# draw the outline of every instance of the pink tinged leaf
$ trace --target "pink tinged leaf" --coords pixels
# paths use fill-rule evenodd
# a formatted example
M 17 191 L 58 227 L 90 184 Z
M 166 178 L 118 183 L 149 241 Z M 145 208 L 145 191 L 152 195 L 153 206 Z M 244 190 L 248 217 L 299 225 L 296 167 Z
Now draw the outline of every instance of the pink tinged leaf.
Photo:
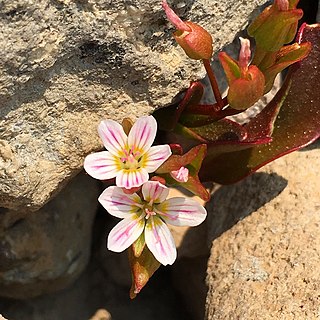
M 144 183 L 148 181 L 149 177 L 149 176 L 148 172 L 143 168 L 139 168 L 141 169 L 122 170 L 117 174 L 116 179 L 116 185 L 119 187 L 129 189 L 140 186 Z
M 145 229 L 145 239 L 147 246 L 154 256 L 161 264 L 166 265 L 172 265 L 176 259 L 177 253 L 174 241 L 169 229 L 165 223 L 161 219 L 156 216 L 151 216 L 147 221 Z
M 180 197 L 176 197 L 167 200 L 160 204 L 156 206 L 156 211 L 161 217 L 164 221 L 170 224 L 177 226 L 196 226 L 202 223 L 205 219 L 207 215 L 206 209 L 197 202 L 191 199 Z
M 189 172 L 188 168 L 184 167 L 182 167 L 178 170 L 175 170 L 170 172 L 171 177 L 175 179 L 176 181 L 181 182 L 187 182 L 188 180 Z
M 145 219 L 140 219 L 136 217 L 125 218 L 116 225 L 111 231 L 108 236 L 107 243 L 107 248 L 112 251 L 117 252 L 121 252 L 128 248 L 133 242 L 137 240 L 142 233 L 144 229 L 145 223 Z
M 124 131 L 122 126 L 118 123 L 112 120 L 103 120 L 105 121 L 101 121 L 98 127 L 98 131 L 99 135 L 102 140 L 105 147 L 108 151 L 114 155 L 119 156 L 119 152 L 121 152 L 126 146 L 127 140 L 127 136 Z
M 169 158 L 172 153 L 169 145 L 161 145 L 159 146 L 154 146 L 150 148 L 148 152 L 144 155 L 142 161 L 141 161 L 144 168 L 150 173 L 155 171 Z
M 115 177 L 119 171 L 119 166 L 118 168 L 117 160 L 110 152 L 106 151 L 101 151 L 103 152 L 94 153 L 87 156 L 84 161 L 84 168 L 87 173 L 95 179 L 104 180 L 110 179 Z
M 131 194 L 125 194 L 121 188 L 112 186 L 104 190 L 103 193 L 99 196 L 98 200 L 105 209 L 113 216 L 120 218 L 127 218 L 138 212 L 142 206 L 141 205 L 141 200 L 139 196 L 135 193 Z
M 148 151 L 153 143 L 156 135 L 157 129 L 157 122 L 153 116 L 145 116 L 138 119 L 134 124 L 128 135 L 128 146 L 134 150 L 142 150 L 142 154 Z
M 157 181 L 147 181 L 142 187 L 142 191 L 143 197 L 145 201 L 149 202 L 153 199 L 153 203 L 160 203 L 164 201 L 167 197 L 169 193 L 169 189 Z

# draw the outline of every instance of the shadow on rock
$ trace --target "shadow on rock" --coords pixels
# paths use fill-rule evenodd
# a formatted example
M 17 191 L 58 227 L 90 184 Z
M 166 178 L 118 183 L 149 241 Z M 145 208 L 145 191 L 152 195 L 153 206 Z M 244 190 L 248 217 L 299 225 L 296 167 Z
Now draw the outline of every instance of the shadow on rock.
M 275 173 L 267 174 L 269 173 L 258 172 L 242 181 L 230 186 L 223 186 L 216 191 L 212 196 L 212 200 L 207 204 L 208 218 L 208 241 L 210 243 L 224 232 L 233 227 L 236 223 L 252 213 L 256 211 L 278 195 L 284 190 L 287 185 L 287 180 Z
M 180 296 L 191 319 L 204 319 L 205 305 L 208 288 L 206 281 L 208 257 L 210 256 L 210 249 L 213 240 L 229 229 L 233 227 L 236 223 L 260 208 L 270 201 L 283 191 L 287 185 L 287 180 L 280 176 L 274 173 L 256 173 L 235 185 L 223 186 L 212 193 L 212 199 L 207 205 L 208 218 L 203 224 L 197 227 L 189 229 L 185 234 L 182 242 L 179 248 L 179 258 L 173 267 L 174 285 Z

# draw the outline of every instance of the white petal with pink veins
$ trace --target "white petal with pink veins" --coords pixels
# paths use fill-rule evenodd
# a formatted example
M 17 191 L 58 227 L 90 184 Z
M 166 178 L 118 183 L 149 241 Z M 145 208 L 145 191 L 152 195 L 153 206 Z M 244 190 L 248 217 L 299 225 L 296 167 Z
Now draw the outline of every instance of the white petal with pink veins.
M 102 194 L 99 196 L 98 200 L 105 209 L 112 215 L 119 218 L 124 218 L 131 217 L 133 213 L 137 213 L 141 208 L 141 200 L 139 196 L 135 193 L 131 194 L 125 194 L 122 189 L 114 186 L 111 186 L 104 190 Z
M 149 179 L 149 175 L 145 169 L 141 168 L 139 169 L 123 170 L 119 171 L 119 172 L 116 177 L 116 185 L 123 188 L 130 189 L 134 187 L 139 187 Z
M 142 185 L 142 192 L 144 200 L 149 203 L 152 200 L 153 203 L 160 203 L 164 201 L 167 197 L 169 193 L 169 189 L 167 187 L 156 181 L 149 181 Z
M 87 156 L 84 161 L 84 168 L 87 173 L 95 179 L 104 180 L 110 179 L 116 177 L 119 170 L 116 159 L 110 152 L 106 151 L 94 153 Z
M 145 222 L 143 218 L 139 220 L 136 216 L 131 218 L 126 218 L 119 222 L 111 231 L 108 236 L 107 243 L 107 248 L 112 251 L 117 252 L 121 252 L 128 248 L 133 242 L 137 240 L 142 233 L 144 229 Z
M 169 145 L 158 145 L 160 146 L 155 146 L 151 147 L 147 153 L 143 156 L 143 161 L 142 159 L 143 166 L 149 173 L 153 172 L 168 159 L 172 153 Z
M 101 121 L 98 127 L 98 131 L 100 138 L 101 138 L 106 149 L 112 153 L 114 155 L 119 156 L 119 152 L 121 152 L 126 146 L 127 140 L 127 136 L 124 131 L 122 126 L 118 123 L 112 120 L 104 120 L 102 121 Z
M 173 264 L 176 258 L 177 254 L 175 245 L 174 240 L 166 224 L 159 218 L 155 216 L 151 216 L 147 221 L 145 228 L 145 240 L 148 247 L 154 256 L 161 264 L 165 265 L 169 265 Z
M 149 150 L 154 141 L 156 135 L 157 127 L 157 122 L 153 116 L 145 116 L 140 118 L 135 122 L 130 131 L 128 137 L 128 146 L 131 148 L 142 150 L 142 154 L 143 153 Z
M 172 198 L 165 201 L 156 206 L 156 211 L 161 217 L 164 221 L 170 224 L 177 226 L 196 226 L 202 223 L 205 219 L 207 215 L 206 209 L 197 202 L 191 199 L 180 197 L 175 197 L 177 198 Z

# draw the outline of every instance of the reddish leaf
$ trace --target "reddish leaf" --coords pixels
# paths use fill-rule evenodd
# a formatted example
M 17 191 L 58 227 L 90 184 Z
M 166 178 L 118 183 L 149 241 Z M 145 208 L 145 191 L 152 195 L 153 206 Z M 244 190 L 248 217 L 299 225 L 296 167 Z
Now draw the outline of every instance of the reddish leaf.
M 299 42 L 310 41 L 313 47 L 308 57 L 301 62 L 297 63 L 291 67 L 290 75 L 291 79 L 291 86 L 287 96 L 279 112 L 275 122 L 272 137 L 272 142 L 264 145 L 259 145 L 240 151 L 221 154 L 216 157 L 212 156 L 206 159 L 203 164 L 202 177 L 206 180 L 212 180 L 224 184 L 236 182 L 255 171 L 262 166 L 275 159 L 288 153 L 304 147 L 319 138 L 320 134 L 320 55 L 320 24 L 310 26 L 302 26 Z M 279 100 L 279 95 L 274 98 Z
M 235 122 L 227 119 L 222 119 L 218 121 L 205 126 L 197 127 L 191 129 L 194 133 L 203 138 L 208 142 L 219 141 L 228 141 L 233 140 L 242 141 L 246 139 L 247 135 L 246 129 L 242 126 Z

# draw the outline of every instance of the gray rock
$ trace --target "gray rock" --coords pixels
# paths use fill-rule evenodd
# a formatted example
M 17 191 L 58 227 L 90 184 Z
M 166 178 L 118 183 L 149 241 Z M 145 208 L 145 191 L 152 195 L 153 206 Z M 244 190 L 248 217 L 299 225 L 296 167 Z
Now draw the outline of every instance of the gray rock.
M 247 179 L 232 186 L 223 187 L 213 195 L 214 201 L 210 210 L 213 214 L 210 220 L 208 233 L 212 248 L 207 270 L 207 283 L 209 288 L 206 301 L 206 319 L 316 319 L 319 315 L 319 295 L 320 279 L 318 269 L 320 254 L 320 238 L 319 234 L 320 214 L 320 199 L 319 174 L 320 149 L 315 148 L 290 154 L 268 165 Z
M 0 206 L 15 210 L 37 210 L 53 197 L 82 166 L 85 155 L 102 147 L 96 132 L 97 123 L 103 118 L 121 119 L 127 116 L 136 117 L 152 112 L 155 108 L 168 104 L 179 91 L 188 86 L 189 82 L 204 77 L 204 70 L 199 62 L 189 60 L 171 37 L 173 29 L 166 20 L 159 1 L 155 3 L 149 0 L 140 1 L 106 0 L 46 0 L 42 1 L 2 0 L 0 8 L 1 48 L 0 77 Z M 174 5 L 182 18 L 199 22 L 213 34 L 215 51 L 232 41 L 234 36 L 256 12 L 257 6 L 263 4 L 266 0 L 244 1 L 240 0 L 218 1 L 195 1 L 188 0 Z
M 84 174 L 80 174 L 55 198 L 38 211 L 30 213 L 26 216 L 24 212 L 16 212 L 9 210 L 3 210 L 0 215 L 0 296 L 23 299 L 32 297 L 57 290 L 65 287 L 76 279 L 86 266 L 90 253 L 92 226 L 97 206 L 97 198 L 100 192 L 97 182 Z

